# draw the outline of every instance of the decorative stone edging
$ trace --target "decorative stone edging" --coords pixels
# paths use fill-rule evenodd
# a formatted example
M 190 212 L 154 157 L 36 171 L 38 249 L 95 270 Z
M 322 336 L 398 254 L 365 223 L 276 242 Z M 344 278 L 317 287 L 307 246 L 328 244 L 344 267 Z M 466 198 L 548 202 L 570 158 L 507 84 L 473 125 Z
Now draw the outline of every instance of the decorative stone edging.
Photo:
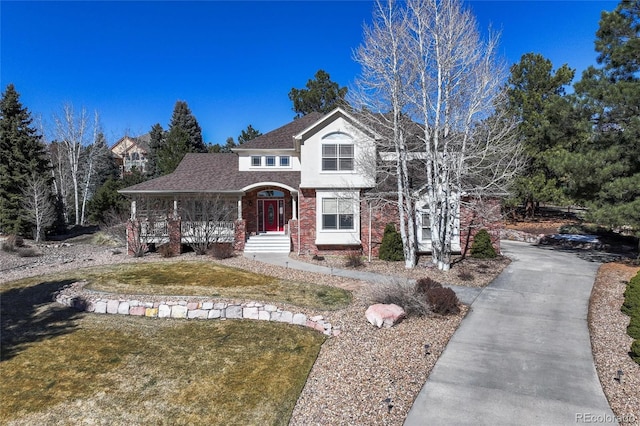
M 231 303 L 212 300 L 183 300 L 186 298 L 170 297 L 165 296 L 159 297 L 142 295 L 135 299 L 129 299 L 125 297 L 117 297 L 111 294 L 91 291 L 84 288 L 87 282 L 75 282 L 64 287 L 54 294 L 54 300 L 59 303 L 82 311 L 100 314 L 115 314 L 147 317 L 153 318 L 196 319 L 246 319 L 279 322 L 309 327 L 328 336 L 337 336 L 340 332 L 339 327 L 334 327 L 320 315 L 309 317 L 303 313 L 296 313 L 279 308 L 275 305 L 257 302 Z

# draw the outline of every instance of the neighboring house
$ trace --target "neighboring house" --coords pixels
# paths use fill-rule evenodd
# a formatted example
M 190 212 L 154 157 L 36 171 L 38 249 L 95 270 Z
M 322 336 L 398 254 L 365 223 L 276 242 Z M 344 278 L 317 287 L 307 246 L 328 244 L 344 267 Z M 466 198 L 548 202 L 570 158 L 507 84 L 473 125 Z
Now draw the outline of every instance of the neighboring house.
M 202 215 L 187 214 L 187 206 L 214 197 L 232 211 L 233 217 L 225 220 L 218 219 L 215 226 L 226 231 L 217 234 L 217 240 L 232 242 L 237 250 L 254 251 L 292 251 L 305 254 L 359 252 L 376 257 L 386 224 L 398 222 L 397 208 L 393 200 L 373 201 L 368 195 L 376 185 L 376 164 L 382 160 L 376 148 L 379 135 L 342 109 L 337 109 L 326 115 L 315 113 L 309 114 L 233 149 L 232 153 L 204 154 L 188 153 L 173 173 L 126 188 L 119 192 L 132 197 L 132 219 L 129 225 L 129 236 L 156 244 L 171 243 L 174 251 L 179 251 L 181 243 L 188 242 L 203 221 Z M 459 251 L 465 249 L 469 242 L 469 232 L 482 226 L 494 229 L 499 223 L 499 203 L 493 202 L 483 208 L 483 219 L 474 211 L 462 211 L 456 221 L 458 229 L 454 236 L 453 249 Z M 430 232 L 423 202 L 416 206 L 419 247 L 423 253 L 431 249 Z M 494 232 L 496 245 L 499 236 Z
M 138 137 L 125 136 L 120 139 L 111 147 L 111 151 L 119 167 L 121 176 L 130 172 L 134 168 L 144 173 L 146 171 L 147 157 L 149 149 L 150 134 L 148 133 Z

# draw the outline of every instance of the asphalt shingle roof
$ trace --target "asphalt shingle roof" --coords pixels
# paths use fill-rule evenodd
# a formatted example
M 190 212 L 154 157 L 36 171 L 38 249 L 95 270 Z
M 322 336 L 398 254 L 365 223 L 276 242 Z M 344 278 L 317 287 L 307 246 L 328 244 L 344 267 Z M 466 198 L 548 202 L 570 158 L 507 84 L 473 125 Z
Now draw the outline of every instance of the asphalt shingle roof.
M 239 171 L 238 155 L 234 153 L 188 153 L 184 158 L 173 173 L 126 188 L 120 191 L 126 194 L 144 193 L 209 192 L 220 192 L 239 191 L 252 184 L 262 182 L 274 182 L 283 184 L 293 188 L 298 188 L 300 181 L 300 171 Z
M 262 135 L 243 144 L 237 147 L 241 149 L 294 149 L 294 144 L 293 136 L 301 132 L 318 121 L 324 116 L 322 113 L 312 112 L 289 123 L 281 127 Z

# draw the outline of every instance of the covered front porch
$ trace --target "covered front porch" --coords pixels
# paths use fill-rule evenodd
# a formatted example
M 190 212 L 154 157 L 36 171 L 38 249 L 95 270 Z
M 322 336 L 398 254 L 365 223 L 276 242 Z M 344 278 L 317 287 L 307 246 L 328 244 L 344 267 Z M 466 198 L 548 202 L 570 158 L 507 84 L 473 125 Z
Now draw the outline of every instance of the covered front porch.
M 183 244 L 192 247 L 195 251 L 204 253 L 214 244 L 231 244 L 236 251 L 244 251 L 249 238 L 267 235 L 279 235 L 288 237 L 290 233 L 290 221 L 297 219 L 297 191 L 286 186 L 272 183 L 263 183 L 254 185 L 232 193 L 158 193 L 136 194 L 131 197 L 131 215 L 127 228 L 127 244 L 129 254 L 135 255 L 152 247 L 167 245 L 172 254 L 180 254 Z M 277 251 L 290 250 L 290 241 L 287 237 L 285 247 L 282 238 Z

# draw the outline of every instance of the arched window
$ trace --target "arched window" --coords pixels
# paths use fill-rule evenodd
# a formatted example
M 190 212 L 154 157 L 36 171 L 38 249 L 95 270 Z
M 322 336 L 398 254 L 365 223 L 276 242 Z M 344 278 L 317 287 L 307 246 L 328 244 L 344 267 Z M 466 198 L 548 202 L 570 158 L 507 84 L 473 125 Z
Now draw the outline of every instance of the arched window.
M 322 138 L 322 171 L 354 171 L 354 149 L 353 138 L 346 133 L 338 132 L 334 132 L 327 135 Z

